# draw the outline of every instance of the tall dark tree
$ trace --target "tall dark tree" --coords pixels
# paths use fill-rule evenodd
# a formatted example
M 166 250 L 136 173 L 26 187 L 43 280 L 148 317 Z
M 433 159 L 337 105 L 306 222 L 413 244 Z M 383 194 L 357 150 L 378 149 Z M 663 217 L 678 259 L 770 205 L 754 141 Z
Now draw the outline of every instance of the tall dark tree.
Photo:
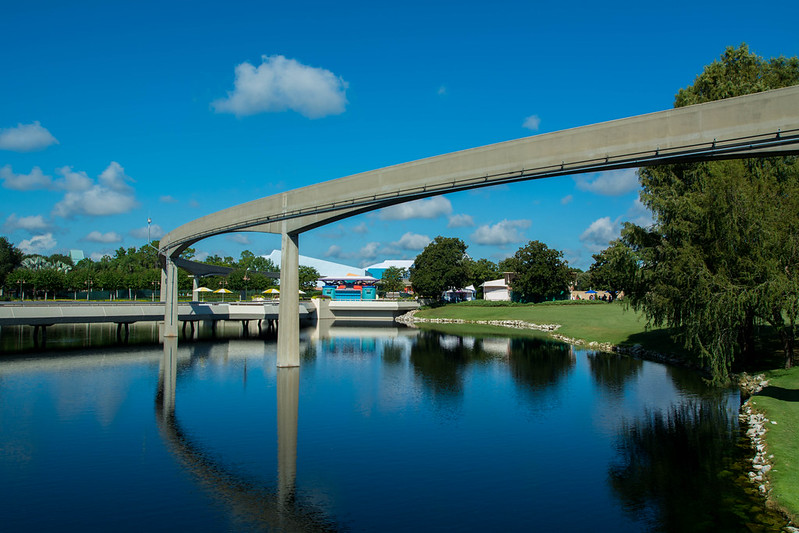
M 483 291 L 482 284 L 487 281 L 495 280 L 501 277 L 501 271 L 496 263 L 484 258 L 475 261 L 471 260 L 466 261 L 469 269 L 469 281 L 477 290 L 478 298 L 482 297 Z
M 444 290 L 462 288 L 468 280 L 469 273 L 466 253 L 467 245 L 460 239 L 437 236 L 416 258 L 410 270 L 410 280 L 414 291 L 417 295 L 428 298 L 440 299 Z
M 23 257 L 22 251 L 18 249 L 4 237 L 0 237 L 0 287 L 4 287 L 7 275 L 21 264 Z
M 618 293 L 622 291 L 629 291 L 635 282 L 635 278 L 637 270 L 637 259 L 632 249 L 619 239 L 609 242 L 609 247 L 592 256 L 594 261 L 589 270 L 592 288 Z
M 799 238 L 794 230 L 799 224 L 799 166 L 794 156 L 658 166 L 641 169 L 639 173 L 642 187 L 641 200 L 655 215 L 655 225 L 651 228 L 628 227 L 623 238 L 633 249 L 641 266 L 635 287 L 631 292 L 633 306 L 645 312 L 651 324 L 671 326 L 688 349 L 698 354 L 715 378 L 722 379 L 730 370 L 733 362 L 742 356 L 746 359 L 755 355 L 756 321 L 765 321 L 774 326 L 783 340 L 786 366 L 791 366 L 799 297 Z M 706 67 L 691 86 L 680 90 L 675 99 L 677 107 L 799 84 L 799 61 L 796 57 L 765 60 L 750 53 L 746 45 L 726 50 L 721 59 Z
M 548 247 L 539 241 L 534 240 L 522 247 L 511 257 L 503 261 L 500 266 L 504 270 L 514 272 L 511 282 L 511 288 L 514 298 L 526 302 L 540 302 L 546 299 L 561 296 L 568 288 L 572 278 L 567 264 L 562 257 L 562 252 Z

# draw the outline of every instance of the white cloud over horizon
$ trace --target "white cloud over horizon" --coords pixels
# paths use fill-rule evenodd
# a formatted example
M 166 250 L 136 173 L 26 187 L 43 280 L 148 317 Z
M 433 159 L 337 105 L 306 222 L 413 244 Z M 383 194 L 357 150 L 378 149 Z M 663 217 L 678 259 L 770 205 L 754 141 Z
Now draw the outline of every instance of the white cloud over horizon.
M 27 191 L 41 189 L 50 189 L 53 185 L 52 178 L 44 174 L 38 166 L 33 167 L 30 174 L 15 174 L 12 169 L 11 165 L 8 164 L 0 168 L 0 177 L 3 181 L 3 187 L 8 189 L 20 191 Z
M 105 233 L 101 233 L 100 231 L 94 230 L 85 236 L 82 240 L 89 242 L 102 243 L 106 244 L 122 242 L 123 238 L 121 235 L 113 231 Z
M 534 131 L 538 131 L 540 124 L 541 120 L 538 115 L 533 115 L 526 117 L 523 123 L 523 127 L 530 130 Z
M 50 250 L 57 246 L 57 242 L 53 237 L 52 233 L 47 233 L 42 235 L 38 235 L 26 240 L 22 241 L 16 246 L 26 254 L 43 254 L 43 252 Z
M 431 198 L 417 200 L 400 204 L 382 209 L 378 213 L 378 217 L 383 220 L 433 219 L 442 216 L 449 215 L 452 211 L 452 206 L 450 201 L 446 198 L 442 196 L 436 196 Z
M 225 235 L 225 239 L 236 244 L 247 245 L 252 244 L 249 236 L 245 234 L 241 233 L 232 233 Z
M 580 235 L 579 239 L 593 254 L 607 248 L 610 241 L 618 238 L 620 234 L 620 225 L 619 220 L 613 221 L 607 216 L 596 220 Z
M 504 220 L 492 225 L 482 225 L 470 236 L 471 240 L 478 244 L 487 245 L 503 245 L 518 242 L 523 242 L 525 238 L 521 230 L 529 228 L 531 224 L 530 220 L 523 219 L 519 220 Z
M 637 169 L 631 168 L 601 172 L 588 175 L 580 175 L 573 177 L 579 190 L 590 192 L 607 196 L 620 196 L 634 191 L 639 188 L 639 182 L 637 173 Z
M 77 215 L 96 216 L 102 216 L 126 213 L 139 206 L 135 198 L 133 190 L 126 182 L 132 180 L 124 174 L 124 168 L 113 160 L 98 178 L 98 183 L 94 183 L 83 173 L 74 173 L 61 169 L 64 179 L 64 188 L 68 191 L 60 202 L 55 204 L 51 215 L 67 218 L 71 218 Z
M 467 214 L 457 214 L 449 216 L 448 221 L 447 227 L 450 228 L 473 227 L 475 224 L 472 216 Z
M 50 229 L 51 225 L 42 215 L 24 216 L 20 217 L 13 213 L 8 216 L 3 226 L 3 230 L 8 233 L 13 233 L 14 231 L 21 230 L 27 231 L 31 233 L 40 233 Z
M 304 65 L 293 59 L 289 59 L 281 55 L 263 55 L 261 64 L 257 68 L 247 61 L 235 67 L 234 89 L 228 93 L 226 98 L 216 100 L 211 104 L 216 113 L 230 113 L 240 116 L 292 110 L 310 119 L 315 119 L 343 113 L 347 104 L 346 91 L 348 84 L 340 77 L 328 70 Z
M 431 241 L 430 236 L 407 232 L 397 241 L 390 244 L 404 250 L 415 251 L 424 249 Z
M 54 144 L 58 144 L 58 141 L 46 128 L 42 127 L 39 121 L 35 121 L 30 124 L 23 124 L 19 123 L 16 127 L 0 129 L 0 150 L 4 150 L 18 152 L 29 152 L 42 150 Z
M 165 232 L 161 226 L 157 224 L 151 224 L 149 228 L 149 235 L 151 240 L 157 240 L 164 236 Z M 146 240 L 148 237 L 148 226 L 143 227 L 134 229 L 129 232 L 131 236 L 137 239 L 142 239 Z
M 626 216 L 629 221 L 641 227 L 648 227 L 655 223 L 652 212 L 641 202 L 640 198 L 636 198 L 632 205 L 627 212 Z

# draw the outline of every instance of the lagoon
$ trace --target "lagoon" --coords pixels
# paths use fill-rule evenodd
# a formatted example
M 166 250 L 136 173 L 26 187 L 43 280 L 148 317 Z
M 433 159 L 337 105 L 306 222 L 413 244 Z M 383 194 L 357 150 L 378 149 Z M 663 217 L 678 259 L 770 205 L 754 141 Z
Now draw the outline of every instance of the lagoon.
M 154 531 L 190 528 L 201 531 L 388 531 L 431 530 L 578 531 L 771 531 L 784 525 L 744 480 L 749 453 L 738 425 L 739 392 L 709 387 L 691 372 L 651 362 L 575 348 L 537 333 L 481 328 L 479 335 L 444 329 L 327 326 L 301 331 L 301 367 L 290 372 L 277 369 L 275 338 L 242 337 L 237 327 L 164 349 L 157 341 L 157 329 L 136 325 L 129 344 L 121 346 L 99 326 L 81 341 L 69 342 L 76 333 L 52 334 L 46 351 L 27 345 L 23 333 L 4 329 L 0 373 L 0 503 L 4 531 Z

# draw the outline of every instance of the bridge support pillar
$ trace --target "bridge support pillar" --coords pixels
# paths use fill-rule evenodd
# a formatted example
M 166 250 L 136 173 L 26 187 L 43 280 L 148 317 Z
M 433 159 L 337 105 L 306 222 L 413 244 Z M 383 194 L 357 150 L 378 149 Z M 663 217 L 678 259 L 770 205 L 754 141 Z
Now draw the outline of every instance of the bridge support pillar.
M 299 262 L 298 233 L 289 233 L 285 231 L 282 234 L 282 249 L 280 275 L 280 300 L 278 317 L 277 362 L 277 367 L 299 367 Z
M 280 511 L 290 511 L 295 494 L 298 423 L 299 386 L 299 367 L 281 368 L 277 370 L 277 417 L 278 449 L 278 503 Z
M 161 299 L 165 305 L 164 330 L 163 337 L 178 337 L 178 306 L 177 297 L 178 293 L 177 288 L 177 267 L 170 256 L 167 254 L 162 272 L 162 284 Z

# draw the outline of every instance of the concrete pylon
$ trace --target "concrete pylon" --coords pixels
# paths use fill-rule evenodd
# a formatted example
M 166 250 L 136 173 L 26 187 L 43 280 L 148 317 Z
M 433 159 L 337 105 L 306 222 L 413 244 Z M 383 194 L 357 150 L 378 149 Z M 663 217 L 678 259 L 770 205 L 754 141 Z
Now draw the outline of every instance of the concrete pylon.
M 299 367 L 281 368 L 277 370 L 277 401 L 278 465 L 278 506 L 281 511 L 290 511 L 294 501 L 295 491 L 297 452 L 298 413 L 299 391 Z
M 161 301 L 163 301 L 165 306 L 164 324 L 163 337 L 178 337 L 178 314 L 177 267 L 168 253 L 165 258 L 164 266 L 162 272 Z
M 280 276 L 280 300 L 278 317 L 277 362 L 277 367 L 299 367 L 299 355 L 299 260 L 298 233 L 290 233 L 283 231 L 282 236 L 282 250 Z

